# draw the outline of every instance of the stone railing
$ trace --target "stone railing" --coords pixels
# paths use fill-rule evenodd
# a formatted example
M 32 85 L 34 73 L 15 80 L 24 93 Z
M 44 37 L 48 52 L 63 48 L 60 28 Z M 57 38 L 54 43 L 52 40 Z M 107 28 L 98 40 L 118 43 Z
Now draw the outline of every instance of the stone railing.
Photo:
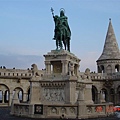
M 32 76 L 32 70 L 28 70 L 14 69 L 0 69 L 0 78 L 31 78 Z M 38 72 L 40 73 L 41 77 L 43 76 L 44 72 L 45 71 L 39 70 Z
M 34 106 L 33 108 L 34 105 L 26 104 L 13 104 L 15 105 L 11 107 L 13 107 L 11 110 L 11 114 L 13 115 L 26 116 L 26 117 L 30 115 L 28 114 L 34 114 L 33 111 Z
M 12 77 L 22 77 L 20 78 L 25 77 L 26 77 L 30 78 L 32 75 L 32 71 L 31 70 L 27 70 L 13 69 L 0 69 L 0 78 L 4 77 L 8 78 L 7 77 L 11 78 Z
M 14 104 L 14 107 L 12 107 L 11 112 L 12 115 L 21 116 L 36 118 L 62 118 L 60 119 L 67 118 L 71 118 L 75 119 L 76 118 L 80 118 L 80 117 L 82 114 L 83 113 L 79 114 L 80 111 L 78 110 L 82 108 L 82 106 L 80 105 L 78 106 L 77 104 L 75 105 L 68 104 L 64 105 L 66 104 L 56 105 L 49 105 L 33 104 L 35 105 L 22 103 L 20 104 Z M 85 117 L 86 118 L 91 118 L 106 117 L 110 115 L 113 115 L 113 104 L 111 103 L 106 103 L 104 104 L 95 104 L 83 106 L 86 108 L 85 115 L 84 113 Z
M 112 115 L 114 113 L 113 108 L 113 104 L 111 103 L 107 103 L 109 104 L 106 103 L 104 104 L 99 104 L 87 105 L 87 109 L 88 119 L 90 117 L 94 118 L 92 117 L 102 117 Z
M 32 105 L 28 104 L 24 104 L 20 103 L 22 104 L 14 104 L 14 105 L 11 110 L 11 115 L 22 116 L 28 117 L 39 118 L 76 118 L 77 114 L 77 105 L 43 105 L 45 106 L 38 104 Z
M 91 81 L 92 80 L 109 80 L 120 79 L 120 74 L 116 73 L 109 74 L 103 73 L 104 74 L 100 73 L 94 73 L 90 74 Z

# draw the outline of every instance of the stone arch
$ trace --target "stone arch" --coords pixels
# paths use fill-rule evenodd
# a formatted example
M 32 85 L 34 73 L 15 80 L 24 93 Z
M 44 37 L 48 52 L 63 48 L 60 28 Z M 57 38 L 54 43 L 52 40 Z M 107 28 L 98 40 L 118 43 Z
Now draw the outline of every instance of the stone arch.
M 92 86 L 92 99 L 94 103 L 97 103 L 98 101 L 98 92 L 97 88 L 93 85 Z
M 13 92 L 13 96 L 16 90 L 18 94 L 18 97 L 21 103 L 23 100 L 23 89 L 20 87 L 16 87 Z
M 115 67 L 115 72 L 119 72 L 120 68 L 119 69 L 119 64 L 116 64 Z
M 115 92 L 113 88 L 111 88 L 110 91 L 110 102 L 114 102 L 114 96 Z
M 104 65 L 100 65 L 99 67 L 98 65 L 98 73 L 104 73 L 105 72 Z
M 102 90 L 104 100 L 105 100 L 107 103 L 109 99 L 108 96 L 108 92 L 106 88 L 102 88 L 101 90 Z
M 106 69 L 107 74 L 108 73 L 112 73 L 112 69 L 111 65 L 108 65 Z
M 0 103 L 9 103 L 10 97 L 10 90 L 7 85 L 3 84 L 0 84 Z

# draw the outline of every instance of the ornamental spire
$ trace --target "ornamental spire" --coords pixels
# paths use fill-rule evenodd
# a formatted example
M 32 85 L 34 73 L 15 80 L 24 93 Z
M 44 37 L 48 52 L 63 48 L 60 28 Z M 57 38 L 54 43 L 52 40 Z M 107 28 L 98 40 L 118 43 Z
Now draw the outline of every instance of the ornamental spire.
M 109 59 L 120 59 L 119 47 L 118 46 L 116 38 L 114 32 L 112 25 L 111 18 L 109 20 L 109 24 L 107 33 L 104 46 L 102 54 L 97 61 Z

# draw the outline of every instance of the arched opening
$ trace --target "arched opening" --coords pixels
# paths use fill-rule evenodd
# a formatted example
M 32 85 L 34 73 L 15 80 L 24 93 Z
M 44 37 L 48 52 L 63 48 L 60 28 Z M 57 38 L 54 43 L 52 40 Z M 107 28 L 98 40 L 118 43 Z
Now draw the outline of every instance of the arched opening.
M 119 65 L 117 65 L 119 64 L 115 65 L 115 72 L 119 72 Z
M 18 94 L 18 98 L 21 103 L 23 100 L 23 92 L 22 88 L 15 88 L 13 92 L 13 96 L 14 96 L 15 90 Z
M 3 84 L 0 84 L 0 103 L 9 103 L 10 95 L 9 90 L 7 86 Z
M 2 103 L 2 98 L 3 100 L 2 96 L 3 98 L 3 91 L 0 90 L 0 103 Z
M 109 102 L 108 95 L 108 93 L 106 89 L 104 87 L 102 90 L 103 97 L 106 102 Z
M 105 71 L 104 72 L 104 67 L 105 66 L 102 65 L 98 66 L 98 73 L 104 73 Z
M 92 85 L 92 99 L 94 103 L 98 103 L 98 91 L 96 87 Z

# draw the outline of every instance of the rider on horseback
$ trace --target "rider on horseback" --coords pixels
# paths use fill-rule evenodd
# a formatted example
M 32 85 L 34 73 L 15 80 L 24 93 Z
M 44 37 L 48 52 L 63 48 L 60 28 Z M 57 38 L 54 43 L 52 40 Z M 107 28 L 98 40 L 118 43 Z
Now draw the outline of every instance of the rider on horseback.
M 53 10 L 51 7 L 52 14 L 54 19 L 55 25 L 54 34 L 54 38 L 52 39 L 56 40 L 56 45 L 57 49 L 56 47 L 57 50 L 59 46 L 61 50 L 62 48 L 62 41 L 64 44 L 66 50 L 66 44 L 68 48 L 68 51 L 70 51 L 69 45 L 71 43 L 69 41 L 71 36 L 71 32 L 67 21 L 68 18 L 66 17 L 64 13 L 64 9 L 61 9 L 60 12 L 60 17 L 56 15 L 54 16 Z
M 60 13 L 60 19 L 64 28 L 66 29 L 67 33 L 67 37 L 70 37 L 71 36 L 71 32 L 69 27 L 67 19 L 68 19 L 65 15 L 63 10 L 61 10 Z

